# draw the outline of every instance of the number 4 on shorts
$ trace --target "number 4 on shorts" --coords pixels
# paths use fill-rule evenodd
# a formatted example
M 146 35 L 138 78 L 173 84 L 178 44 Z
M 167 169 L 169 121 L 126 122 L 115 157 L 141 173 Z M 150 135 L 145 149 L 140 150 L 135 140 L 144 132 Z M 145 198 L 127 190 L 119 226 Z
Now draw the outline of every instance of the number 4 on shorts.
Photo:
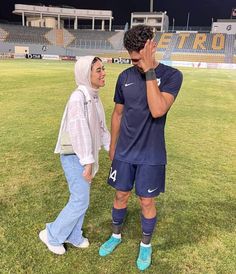
M 112 170 L 112 166 L 111 168 L 110 171 L 109 179 L 112 179 L 114 183 L 116 180 L 117 170 Z

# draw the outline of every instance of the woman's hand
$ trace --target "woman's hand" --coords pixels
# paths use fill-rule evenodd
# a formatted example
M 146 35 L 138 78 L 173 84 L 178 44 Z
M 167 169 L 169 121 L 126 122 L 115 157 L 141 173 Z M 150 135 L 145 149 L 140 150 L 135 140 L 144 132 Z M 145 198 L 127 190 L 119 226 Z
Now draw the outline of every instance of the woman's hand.
M 87 164 L 87 166 L 86 164 L 84 168 L 83 175 L 84 179 L 88 182 L 91 183 L 93 177 L 92 176 L 92 164 Z

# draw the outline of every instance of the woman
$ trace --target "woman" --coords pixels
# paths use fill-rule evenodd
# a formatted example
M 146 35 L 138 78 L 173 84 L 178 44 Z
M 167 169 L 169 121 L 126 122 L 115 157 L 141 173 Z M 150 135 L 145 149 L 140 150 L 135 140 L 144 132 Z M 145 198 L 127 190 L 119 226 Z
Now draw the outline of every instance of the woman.
M 46 224 L 46 228 L 39 233 L 39 237 L 47 246 L 50 251 L 60 255 L 65 253 L 65 249 L 62 243 L 69 243 L 80 248 L 85 248 L 89 246 L 89 240 L 83 237 L 82 232 L 82 227 L 85 214 L 89 204 L 90 183 L 98 170 L 98 157 L 99 151 L 102 145 L 108 152 L 110 141 L 110 134 L 106 127 L 104 110 L 98 95 L 99 88 L 105 86 L 105 74 L 104 67 L 100 58 L 92 56 L 79 57 L 75 65 L 75 79 L 78 87 L 71 95 L 64 112 L 61 124 L 60 130 L 55 152 L 60 154 L 61 163 L 66 177 L 70 193 L 70 197 L 67 204 L 60 213 L 54 222 Z M 70 144 L 65 144 L 66 135 L 69 139 Z

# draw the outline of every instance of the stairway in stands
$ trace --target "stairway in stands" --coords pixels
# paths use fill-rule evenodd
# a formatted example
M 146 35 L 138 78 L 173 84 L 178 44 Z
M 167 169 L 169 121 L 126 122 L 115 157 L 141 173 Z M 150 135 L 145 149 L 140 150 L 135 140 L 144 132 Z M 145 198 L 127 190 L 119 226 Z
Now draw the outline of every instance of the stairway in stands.
M 228 34 L 226 37 L 225 46 L 225 63 L 233 63 L 234 46 L 234 42 L 236 39 L 236 35 L 232 34 Z
M 171 60 L 171 55 L 174 50 L 174 49 L 176 46 L 178 38 L 178 34 L 173 34 L 170 42 L 163 56 L 163 60 Z
M 1 28 L 0 29 L 0 41 L 5 41 L 8 35 L 8 32 L 7 32 Z
M 50 42 L 52 45 L 66 47 L 74 40 L 75 40 L 75 37 L 69 32 L 65 29 L 51 29 L 45 36 Z

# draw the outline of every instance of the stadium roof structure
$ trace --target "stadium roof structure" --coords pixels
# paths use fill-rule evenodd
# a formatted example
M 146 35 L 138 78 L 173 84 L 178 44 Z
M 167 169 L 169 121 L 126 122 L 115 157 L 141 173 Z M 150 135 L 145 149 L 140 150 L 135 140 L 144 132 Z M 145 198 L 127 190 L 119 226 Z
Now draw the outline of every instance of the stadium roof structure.
M 159 11 L 161 12 L 132 12 L 131 15 L 131 27 L 136 26 L 140 24 L 143 24 L 148 25 L 154 28 L 156 32 L 157 31 L 162 31 L 160 32 L 168 31 L 169 25 L 169 19 L 167 15 L 167 11 L 163 12 Z
M 62 19 L 66 19 L 71 18 L 75 20 L 75 29 L 77 29 L 78 25 L 78 19 L 86 20 L 91 19 L 92 21 L 92 29 L 94 29 L 95 20 L 101 20 L 102 22 L 102 29 L 104 28 L 104 24 L 105 20 L 109 20 L 109 30 L 111 30 L 112 20 L 113 19 L 111 10 L 98 10 L 80 9 L 76 9 L 72 7 L 65 7 L 37 5 L 33 5 L 15 4 L 15 9 L 13 12 L 14 14 L 23 16 L 22 17 L 22 25 L 25 26 L 25 16 L 28 17 L 33 17 L 37 16 L 41 19 L 45 16 L 54 17 L 52 18 L 57 18 L 58 22 L 58 28 L 60 28 L 60 20 Z
M 146 14 L 151 15 L 161 15 L 165 12 L 160 12 L 162 11 L 158 12 L 133 12 L 133 14 L 138 15 L 148 15 Z
M 235 23 L 236 21 L 236 19 L 217 19 L 217 22 L 222 22 Z

